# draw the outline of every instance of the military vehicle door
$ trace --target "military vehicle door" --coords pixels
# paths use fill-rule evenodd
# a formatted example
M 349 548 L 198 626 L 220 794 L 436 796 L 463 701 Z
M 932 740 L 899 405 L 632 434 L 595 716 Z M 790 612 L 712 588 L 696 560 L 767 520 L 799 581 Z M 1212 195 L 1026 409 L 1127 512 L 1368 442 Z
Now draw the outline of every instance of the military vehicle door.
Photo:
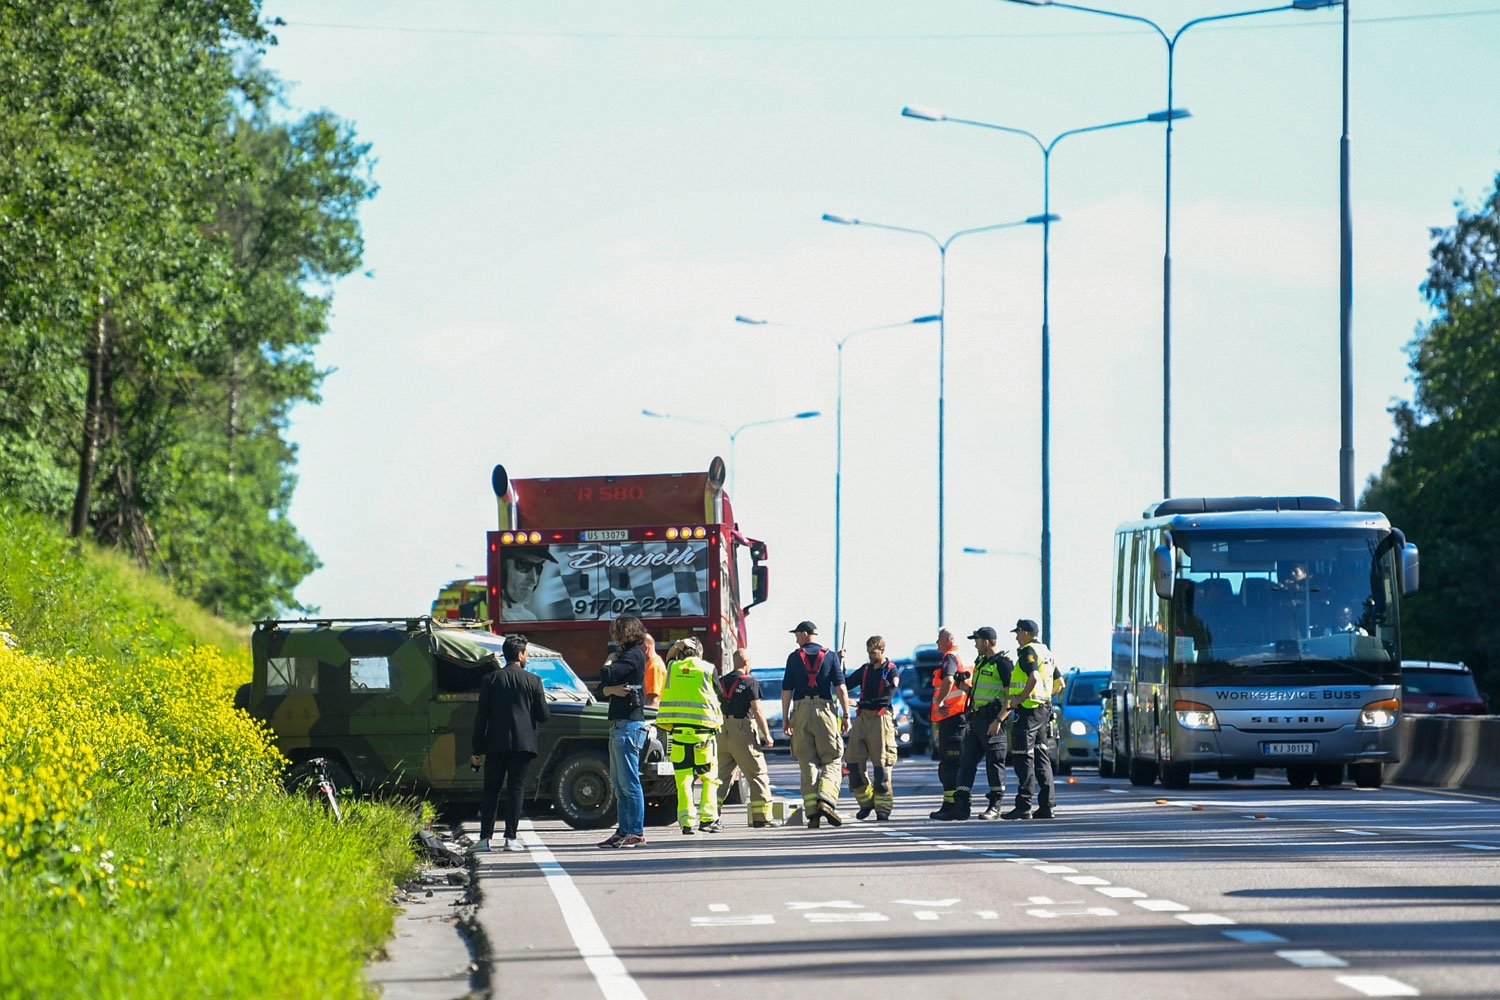
M 482 772 L 473 771 L 470 764 L 472 736 L 480 686 L 484 676 L 493 669 L 493 663 L 478 658 L 492 651 L 470 636 L 439 632 L 434 635 L 431 657 L 433 681 L 428 709 L 429 743 L 423 769 L 427 781 L 433 788 L 471 790 L 477 794 L 482 788 Z M 498 650 L 498 637 L 493 637 Z
M 346 629 L 339 638 L 347 656 L 333 672 L 333 682 L 325 697 L 333 711 L 347 721 L 347 741 L 339 740 L 356 772 L 372 777 L 376 783 L 406 783 L 420 775 L 428 740 L 427 703 L 430 673 L 421 634 L 394 627 L 358 627 Z

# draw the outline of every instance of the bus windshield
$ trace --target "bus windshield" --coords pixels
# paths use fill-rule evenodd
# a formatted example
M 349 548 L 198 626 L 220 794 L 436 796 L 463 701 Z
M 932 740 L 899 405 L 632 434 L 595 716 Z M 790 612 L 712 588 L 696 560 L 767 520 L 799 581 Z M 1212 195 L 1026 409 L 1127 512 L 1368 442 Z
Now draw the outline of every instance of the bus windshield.
M 1181 556 L 1172 604 L 1174 663 L 1182 679 L 1204 684 L 1239 677 L 1260 681 L 1278 675 L 1304 680 L 1315 676 L 1326 681 L 1372 682 L 1399 677 L 1397 614 L 1394 535 L 1376 530 L 1231 530 L 1173 531 L 1173 541 Z

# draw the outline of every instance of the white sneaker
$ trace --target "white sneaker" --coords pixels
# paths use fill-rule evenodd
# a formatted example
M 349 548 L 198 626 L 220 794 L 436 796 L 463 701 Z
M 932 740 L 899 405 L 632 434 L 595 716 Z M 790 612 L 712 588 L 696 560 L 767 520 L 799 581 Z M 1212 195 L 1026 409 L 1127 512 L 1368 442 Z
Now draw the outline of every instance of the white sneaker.
M 523 852 L 527 849 L 516 839 L 507 839 L 504 843 L 504 851 L 509 852 Z
M 491 841 L 487 839 L 481 839 L 468 848 L 467 852 L 471 854 L 488 852 L 492 851 Z

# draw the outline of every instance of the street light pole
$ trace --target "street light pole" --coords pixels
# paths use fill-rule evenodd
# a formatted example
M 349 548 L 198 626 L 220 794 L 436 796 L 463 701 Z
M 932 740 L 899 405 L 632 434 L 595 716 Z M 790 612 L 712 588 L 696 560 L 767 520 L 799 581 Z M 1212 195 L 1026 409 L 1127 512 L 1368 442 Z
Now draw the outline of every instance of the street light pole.
M 702 425 L 716 428 L 727 435 L 730 443 L 730 496 L 734 497 L 736 491 L 734 486 L 736 469 L 735 450 L 738 436 L 743 431 L 750 428 L 817 417 L 821 415 L 821 411 L 807 411 L 785 416 L 749 422 L 733 429 L 716 422 L 692 417 L 663 413 L 643 408 L 642 415 L 649 417 Z
M 872 222 L 856 218 L 825 213 L 822 217 L 823 221 L 852 226 L 861 226 L 922 236 L 931 241 L 939 251 L 940 263 L 939 358 L 938 431 L 938 490 L 937 618 L 939 627 L 944 626 L 945 536 L 945 418 L 946 298 L 946 255 L 951 243 L 964 236 L 1039 223 L 1043 221 L 1041 217 L 1032 217 L 1023 220 L 961 230 L 943 240 L 924 230 Z
M 1352 231 L 1350 177 L 1351 155 L 1349 132 L 1349 101 L 1350 3 L 1346 0 L 1342 4 L 1342 132 L 1340 142 L 1340 378 L 1340 413 L 1341 433 L 1340 456 L 1340 503 L 1348 510 L 1355 509 L 1353 425 L 1352 314 Z
M 1170 34 L 1158 24 L 1146 17 L 1050 0 L 1007 0 L 1013 3 L 1039 7 L 1044 6 L 1095 14 L 1139 23 L 1150 27 L 1161 37 L 1167 48 L 1167 110 L 1165 144 L 1164 250 L 1163 265 L 1163 383 L 1162 452 L 1163 456 L 1162 489 L 1163 498 L 1171 497 L 1171 314 L 1172 292 L 1171 226 L 1172 174 L 1171 164 L 1172 142 L 1173 87 L 1176 46 L 1182 35 L 1192 27 L 1202 24 L 1282 11 L 1319 9 L 1339 4 L 1343 0 L 1296 0 L 1286 5 L 1206 16 L 1190 20 Z
M 927 315 L 896 323 L 862 328 L 848 332 L 836 340 L 837 360 L 836 442 L 835 499 L 834 611 L 833 619 L 836 629 L 841 621 L 841 606 L 842 529 L 841 522 L 842 445 L 843 372 L 843 350 L 846 343 L 854 337 L 862 334 L 940 321 L 939 315 Z M 796 329 L 809 329 L 793 324 L 778 323 L 737 314 L 735 321 L 746 325 L 772 326 Z
M 1186 109 L 1157 112 L 1143 117 L 1063 131 L 1047 142 L 1028 130 L 972 120 L 955 118 L 935 109 L 907 106 L 902 111 L 903 116 L 920 120 L 964 124 L 1027 137 L 1036 145 L 1044 158 L 1044 212 L 1025 221 L 1032 223 L 1041 222 L 1043 229 L 1043 310 L 1041 336 L 1041 589 L 1041 622 L 1043 642 L 1050 642 L 1051 572 L 1050 483 L 1050 224 L 1060 218 L 1050 213 L 1050 156 L 1063 139 L 1071 136 L 1131 125 L 1166 121 L 1170 127 L 1171 119 L 1191 117 Z

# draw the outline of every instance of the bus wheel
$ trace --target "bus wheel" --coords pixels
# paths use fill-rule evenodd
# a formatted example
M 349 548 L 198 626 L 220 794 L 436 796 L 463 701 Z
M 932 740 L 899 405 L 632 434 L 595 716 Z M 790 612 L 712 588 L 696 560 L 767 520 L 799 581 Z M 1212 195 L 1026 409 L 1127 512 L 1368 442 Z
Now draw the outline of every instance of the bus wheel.
M 1131 758 L 1129 772 L 1129 780 L 1132 785 L 1139 786 L 1149 786 L 1155 783 L 1157 770 L 1155 763 L 1137 758 Z
M 1243 766 L 1236 769 L 1236 777 L 1240 780 L 1254 780 L 1256 775 L 1256 768 L 1253 766 Z
M 1188 764 L 1178 764 L 1166 764 L 1161 767 L 1161 782 L 1164 788 L 1175 789 L 1184 789 L 1190 786 L 1191 770 Z
M 1322 766 L 1316 767 L 1316 774 L 1318 785 L 1325 787 L 1334 787 L 1341 786 L 1345 779 L 1344 766 L 1340 764 Z
M 1312 785 L 1315 775 L 1315 769 L 1310 766 L 1294 766 L 1286 767 L 1286 774 L 1289 785 L 1293 788 L 1306 788 Z
M 1377 763 L 1357 763 L 1349 766 L 1350 775 L 1357 787 L 1362 788 L 1380 788 L 1383 783 L 1383 764 Z
M 1100 778 L 1110 778 L 1115 777 L 1115 770 L 1113 762 L 1105 759 L 1101 756 L 1099 761 L 1098 770 Z
M 1236 779 L 1238 775 L 1238 769 L 1230 767 L 1220 767 L 1217 771 L 1217 775 L 1220 780 L 1227 781 Z

